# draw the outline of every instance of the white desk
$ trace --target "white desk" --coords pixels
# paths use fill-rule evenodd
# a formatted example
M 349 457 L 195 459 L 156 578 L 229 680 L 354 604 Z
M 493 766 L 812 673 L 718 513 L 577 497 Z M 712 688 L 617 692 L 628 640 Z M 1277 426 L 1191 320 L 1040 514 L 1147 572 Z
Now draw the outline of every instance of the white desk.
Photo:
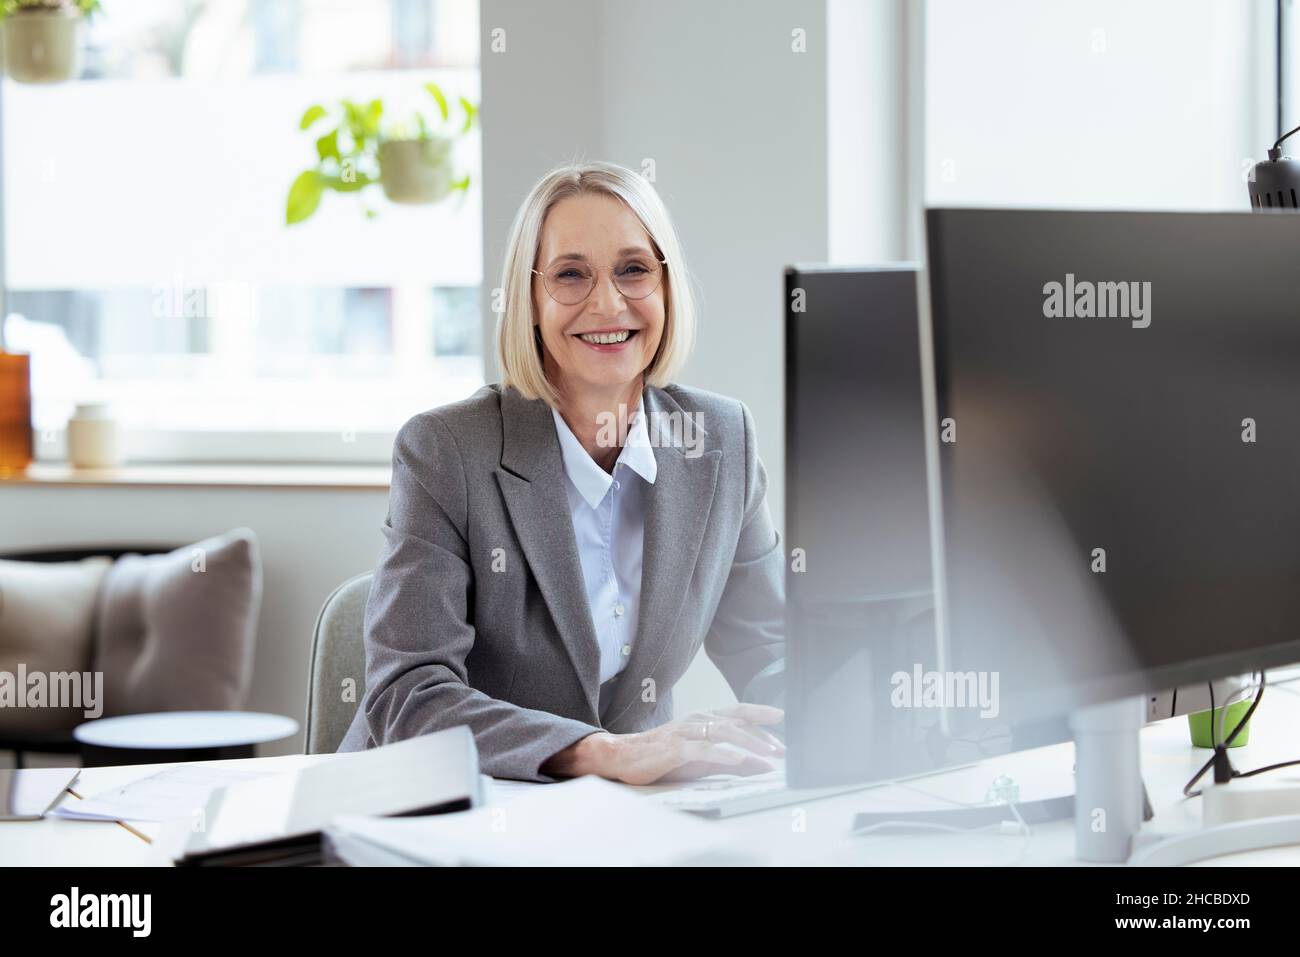
M 987 832 L 852 836 L 847 833 L 857 812 L 867 810 L 901 810 L 981 801 L 992 779 L 1003 773 L 1017 780 L 1026 799 L 1041 787 L 1061 789 L 1071 776 L 1073 745 L 1066 744 L 987 760 L 975 766 L 901 785 L 868 789 L 812 802 L 711 822 L 767 854 L 771 863 L 798 865 L 1059 865 L 1075 863 L 1071 821 L 1035 826 L 1030 837 Z M 95 866 L 102 865 L 164 865 L 168 862 L 144 839 L 158 834 L 159 825 L 149 822 L 110 823 L 49 819 L 36 822 L 0 822 L 0 866 L 23 865 Z M 1180 794 L 1183 784 L 1208 757 L 1206 750 L 1192 749 L 1184 716 L 1152 725 L 1142 731 L 1143 774 L 1156 817 L 1144 826 L 1143 835 L 1174 834 L 1201 826 L 1199 800 L 1185 801 Z M 1232 750 L 1233 765 L 1243 770 L 1300 756 L 1300 684 L 1270 687 L 1252 724 L 1250 745 Z M 84 795 L 152 774 L 165 765 L 84 769 L 74 789 Z M 1216 859 L 1215 864 L 1300 864 L 1300 846 Z M 225 762 L 229 764 L 286 769 L 333 757 L 300 755 Z M 527 785 L 507 781 L 495 790 L 488 803 L 505 803 Z M 1300 769 L 1285 769 L 1269 774 L 1273 780 L 1300 782 Z

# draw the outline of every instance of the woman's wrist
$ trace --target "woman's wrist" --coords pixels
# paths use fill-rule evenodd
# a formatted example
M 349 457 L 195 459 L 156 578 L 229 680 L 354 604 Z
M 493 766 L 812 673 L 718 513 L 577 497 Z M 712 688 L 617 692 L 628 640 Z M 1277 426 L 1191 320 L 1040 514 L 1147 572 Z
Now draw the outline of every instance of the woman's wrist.
M 554 776 L 577 777 L 589 774 L 601 775 L 607 773 L 609 761 L 617 737 L 609 732 L 599 731 L 586 736 L 550 757 L 540 768 L 542 773 Z

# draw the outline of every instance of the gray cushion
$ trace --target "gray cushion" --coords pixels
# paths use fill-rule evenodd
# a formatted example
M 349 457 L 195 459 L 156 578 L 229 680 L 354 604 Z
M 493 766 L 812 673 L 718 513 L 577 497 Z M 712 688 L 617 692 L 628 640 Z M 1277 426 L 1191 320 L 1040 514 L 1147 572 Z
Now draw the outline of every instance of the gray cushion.
M 178 710 L 237 710 L 245 703 L 251 676 L 252 651 L 262 590 L 260 561 L 254 532 L 240 528 L 158 556 L 125 555 L 116 562 L 105 577 L 98 608 L 94 666 L 104 673 L 105 715 Z
M 22 664 L 28 675 L 41 672 L 47 682 L 51 673 L 86 673 L 91 667 L 93 624 L 97 593 L 112 562 L 105 556 L 70 562 L 48 563 L 0 560 L 0 672 L 13 677 L 0 680 L 16 682 Z M 85 720 L 85 708 L 91 705 L 88 695 L 75 708 L 0 707 L 0 732 L 15 733 L 69 731 Z M 27 688 L 14 686 L 9 691 L 27 701 Z

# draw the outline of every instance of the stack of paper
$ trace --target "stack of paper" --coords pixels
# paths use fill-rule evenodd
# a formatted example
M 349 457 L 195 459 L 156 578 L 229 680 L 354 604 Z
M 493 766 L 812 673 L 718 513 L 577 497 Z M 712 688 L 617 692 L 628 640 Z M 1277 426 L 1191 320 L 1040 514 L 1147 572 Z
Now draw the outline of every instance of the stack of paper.
M 355 815 L 338 816 L 324 832 L 334 854 L 345 863 L 360 866 L 424 865 L 543 866 L 652 866 L 762 863 L 758 857 L 742 849 L 719 826 L 660 807 L 618 785 L 592 775 L 567 782 L 536 787 L 512 797 L 507 804 L 430 817 L 382 819 Z
M 265 777 L 277 772 L 202 763 L 178 765 L 137 780 L 90 795 L 81 801 L 65 803 L 53 811 L 56 816 L 74 819 L 165 821 L 177 818 L 193 818 L 202 812 L 214 790 L 244 781 Z
M 344 753 L 293 771 L 239 781 L 214 791 L 199 816 L 193 820 L 175 819 L 166 822 L 157 843 L 179 864 L 221 865 L 315 863 L 320 860 L 323 828 L 337 815 L 383 815 L 456 813 L 483 805 L 483 790 L 474 738 L 468 726 L 458 726 L 360 752 Z

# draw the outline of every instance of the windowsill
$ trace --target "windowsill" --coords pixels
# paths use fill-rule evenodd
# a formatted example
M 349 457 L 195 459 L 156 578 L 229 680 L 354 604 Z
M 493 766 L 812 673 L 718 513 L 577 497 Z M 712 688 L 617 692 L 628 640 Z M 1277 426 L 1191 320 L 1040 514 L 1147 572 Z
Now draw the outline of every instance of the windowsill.
M 391 479 L 391 467 L 378 465 L 214 464 L 139 464 L 107 469 L 76 469 L 65 463 L 36 462 L 29 466 L 25 472 L 0 477 L 0 490 L 6 486 L 89 487 L 208 487 L 231 488 L 306 488 L 326 490 L 388 490 Z

